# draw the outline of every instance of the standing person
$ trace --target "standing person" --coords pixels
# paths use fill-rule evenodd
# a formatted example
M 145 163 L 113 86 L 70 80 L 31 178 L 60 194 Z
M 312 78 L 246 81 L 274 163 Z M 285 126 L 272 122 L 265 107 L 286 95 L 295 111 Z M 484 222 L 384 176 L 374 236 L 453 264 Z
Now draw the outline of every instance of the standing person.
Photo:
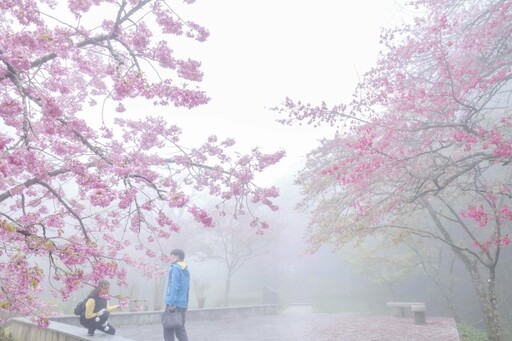
M 178 341 L 189 341 L 185 327 L 185 317 L 188 306 L 190 282 L 190 274 L 187 266 L 184 261 L 185 255 L 184 251 L 180 249 L 175 249 L 171 251 L 171 265 L 168 274 L 168 279 L 165 294 L 165 309 L 168 309 L 172 311 L 177 310 L 182 316 L 183 323 L 180 327 L 174 328 L 164 329 L 164 337 L 165 341 L 174 341 L 175 333 Z
M 109 293 L 109 282 L 106 280 L 100 280 L 95 288 L 89 293 L 85 306 L 85 313 L 81 314 L 80 319 L 80 324 L 88 329 L 88 336 L 93 336 L 96 329 L 98 329 L 108 334 L 113 335 L 115 334 L 116 330 L 113 326 L 108 323 L 108 318 L 111 311 L 119 308 L 119 305 L 109 306 L 107 300 Z

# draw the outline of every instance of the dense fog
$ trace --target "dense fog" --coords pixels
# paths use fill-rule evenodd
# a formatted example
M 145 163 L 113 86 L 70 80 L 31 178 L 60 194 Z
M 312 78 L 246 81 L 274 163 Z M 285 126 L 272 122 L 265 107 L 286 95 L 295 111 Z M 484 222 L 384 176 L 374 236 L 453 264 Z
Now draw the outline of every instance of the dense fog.
M 453 317 L 453 311 L 438 284 L 452 282 L 458 317 L 467 323 L 479 328 L 485 329 L 483 317 L 478 304 L 478 299 L 465 268 L 447 253 L 439 264 L 442 268 L 436 278 L 417 258 L 410 258 L 410 251 L 402 245 L 380 249 L 378 241 L 371 239 L 336 250 L 333 245 L 326 245 L 312 254 L 308 249 L 307 236 L 308 214 L 295 209 L 294 201 L 299 193 L 287 178 L 282 184 L 283 194 L 279 200 L 280 210 L 276 213 L 269 214 L 270 229 L 261 235 L 242 223 L 244 219 L 236 220 L 219 218 L 218 226 L 210 230 L 190 224 L 190 229 L 176 235 L 166 247 L 168 251 L 177 247 L 186 250 L 186 261 L 191 272 L 190 309 L 263 304 L 264 292 L 269 289 L 277 293 L 282 310 L 297 302 L 310 304 L 315 311 L 330 313 L 358 313 L 390 315 L 391 311 L 385 304 L 390 301 L 426 302 L 429 316 Z M 158 264 L 161 274 L 148 279 L 140 270 L 128 268 L 128 286 L 112 284 L 112 295 L 120 295 L 129 297 L 130 305 L 121 311 L 150 311 L 163 309 L 163 292 L 166 282 L 167 264 Z M 229 269 L 226 260 L 220 257 L 226 244 L 219 242 L 219 230 L 231 234 L 227 244 L 229 248 L 238 249 L 240 253 L 233 253 L 232 258 L 239 257 L 242 265 L 229 275 Z M 504 249 L 502 267 L 498 275 L 504 284 L 510 284 L 508 273 L 512 256 L 508 249 Z M 63 313 L 69 313 L 77 299 L 87 294 L 90 287 L 73 294 L 69 301 L 62 304 Z M 511 301 L 506 287 L 499 286 L 498 290 L 505 303 Z M 505 319 L 510 316 L 509 304 L 500 307 Z M 229 291 L 225 292 L 229 280 Z

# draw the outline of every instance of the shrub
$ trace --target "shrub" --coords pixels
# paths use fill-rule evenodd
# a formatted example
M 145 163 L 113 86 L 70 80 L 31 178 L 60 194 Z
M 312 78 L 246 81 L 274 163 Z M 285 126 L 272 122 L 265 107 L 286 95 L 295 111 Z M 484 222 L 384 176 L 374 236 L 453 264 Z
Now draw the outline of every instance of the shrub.
M 8 328 L 4 328 L 0 327 L 0 341 L 15 341 L 15 339 L 13 339 L 9 331 L 8 332 Z
M 489 341 L 487 337 L 486 333 L 479 329 L 475 328 L 474 327 L 462 324 L 458 324 L 457 327 L 459 335 L 461 339 L 461 341 Z

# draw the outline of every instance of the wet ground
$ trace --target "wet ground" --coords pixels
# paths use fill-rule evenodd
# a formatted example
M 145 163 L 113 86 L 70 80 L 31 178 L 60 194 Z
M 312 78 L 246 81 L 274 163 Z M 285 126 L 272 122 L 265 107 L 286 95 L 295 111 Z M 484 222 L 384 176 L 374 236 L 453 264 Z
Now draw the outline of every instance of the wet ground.
M 312 312 L 310 307 L 294 306 L 277 315 L 265 315 L 231 319 L 196 321 L 188 321 L 186 326 L 190 341 L 303 341 L 307 340 L 322 341 L 459 341 L 459 337 L 453 320 L 448 318 L 427 317 L 427 325 L 418 325 L 414 324 L 412 317 L 408 318 L 354 314 L 329 314 Z M 139 341 L 163 341 L 163 333 L 160 325 L 147 325 L 145 326 L 119 326 L 117 335 Z

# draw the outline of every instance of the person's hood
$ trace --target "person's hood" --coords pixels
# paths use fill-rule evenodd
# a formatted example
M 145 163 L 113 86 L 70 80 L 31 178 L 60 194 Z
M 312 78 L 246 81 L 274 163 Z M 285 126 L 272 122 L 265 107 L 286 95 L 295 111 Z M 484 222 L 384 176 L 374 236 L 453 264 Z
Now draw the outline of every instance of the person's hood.
M 187 277 L 189 277 L 190 276 L 188 268 L 185 262 L 183 261 L 178 262 L 174 263 L 177 264 L 180 268 L 183 274 Z
M 183 261 L 179 261 L 181 262 L 176 262 L 175 264 L 179 265 L 182 270 L 185 270 L 187 267 L 186 263 Z

